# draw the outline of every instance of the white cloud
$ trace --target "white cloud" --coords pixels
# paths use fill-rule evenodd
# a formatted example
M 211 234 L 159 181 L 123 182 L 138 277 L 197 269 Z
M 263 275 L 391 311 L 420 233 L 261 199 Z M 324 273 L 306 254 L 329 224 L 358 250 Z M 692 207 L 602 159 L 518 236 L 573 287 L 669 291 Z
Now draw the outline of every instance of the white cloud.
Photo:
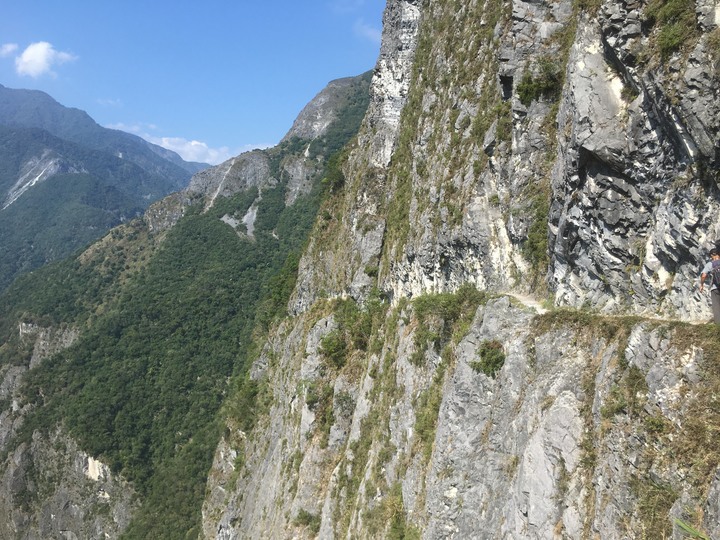
M 107 98 L 100 98 L 95 101 L 100 105 L 106 107 L 122 107 L 123 103 L 121 99 Z M 121 127 L 116 129 L 122 129 Z
M 189 140 L 179 137 L 146 137 L 146 140 L 167 149 L 175 152 L 181 156 L 184 160 L 189 161 L 207 163 L 215 165 L 229 159 L 232 155 L 229 148 L 225 146 L 217 149 L 211 148 L 204 142 Z
M 185 160 L 216 165 L 249 150 L 269 148 L 275 144 L 266 144 L 246 145 L 240 148 L 233 150 L 226 146 L 218 148 L 211 148 L 204 142 L 177 137 L 162 137 L 153 135 L 148 132 L 159 130 L 156 125 L 139 123 L 131 124 L 118 123 L 104 126 L 112 129 L 116 129 L 132 133 L 141 137 L 149 142 L 175 152 Z
M 152 143 L 173 151 L 180 155 L 184 160 L 211 164 L 216 165 L 240 154 L 251 150 L 268 148 L 275 145 L 271 144 L 249 144 L 235 150 L 225 146 L 218 148 L 210 148 L 207 144 L 203 142 L 176 137 L 155 137 L 144 135 L 140 135 L 145 139 Z
M 18 45 L 14 43 L 7 43 L 0 46 L 0 57 L 8 57 L 14 54 L 18 50 Z
M 361 37 L 369 40 L 374 43 L 379 45 L 381 42 L 381 29 L 373 27 L 365 22 L 361 18 L 355 22 L 354 29 L 355 34 Z
M 54 76 L 53 67 L 76 59 L 77 57 L 69 53 L 55 50 L 51 44 L 47 42 L 37 42 L 30 45 L 15 59 L 16 69 L 17 73 L 22 76 L 25 75 L 36 78 L 42 75 L 47 74 Z

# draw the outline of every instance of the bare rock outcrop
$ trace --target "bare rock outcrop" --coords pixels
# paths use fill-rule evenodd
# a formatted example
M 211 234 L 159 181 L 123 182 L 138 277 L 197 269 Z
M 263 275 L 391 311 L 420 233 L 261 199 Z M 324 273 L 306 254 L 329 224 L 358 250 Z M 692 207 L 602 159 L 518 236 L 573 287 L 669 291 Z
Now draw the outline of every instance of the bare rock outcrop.
M 111 473 L 109 467 L 80 450 L 74 441 L 60 432 L 45 436 L 37 433 L 29 444 L 22 443 L 11 455 L 0 479 L 0 489 L 4 495 L 0 499 L 0 510 L 6 518 L 0 525 L 0 535 L 4 538 L 30 539 L 49 538 L 117 538 L 127 526 L 136 507 L 133 491 L 126 483 Z

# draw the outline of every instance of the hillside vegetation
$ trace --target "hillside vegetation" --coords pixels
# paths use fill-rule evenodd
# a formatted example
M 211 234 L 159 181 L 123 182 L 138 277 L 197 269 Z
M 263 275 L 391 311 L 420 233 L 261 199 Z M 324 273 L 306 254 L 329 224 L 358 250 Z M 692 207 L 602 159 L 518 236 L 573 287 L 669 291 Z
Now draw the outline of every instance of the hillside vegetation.
M 65 257 L 102 236 L 111 228 L 138 217 L 152 202 L 186 186 L 192 174 L 208 165 L 184 162 L 177 154 L 155 146 L 131 134 L 101 127 L 82 111 L 62 106 L 44 92 L 8 89 L 0 85 L 0 254 L 0 292 L 19 275 Z
M 340 176 L 339 152 L 356 131 L 368 102 L 367 79 L 341 107 L 336 125 L 315 141 L 292 139 L 267 152 L 271 165 L 271 176 L 280 180 L 260 193 L 255 186 L 229 198 L 218 198 L 208 210 L 202 197 L 191 198 L 182 218 L 172 229 L 160 236 L 151 233 L 143 220 L 136 220 L 118 228 L 84 252 L 19 278 L 0 299 L 0 359 L 4 365 L 27 365 L 30 353 L 17 331 L 18 321 L 44 327 L 77 327 L 81 336 L 71 347 L 55 355 L 27 374 L 22 389 L 23 403 L 31 407 L 4 456 L 37 433 L 51 433 L 59 426 L 73 437 L 87 453 L 100 459 L 130 482 L 141 497 L 141 505 L 124 536 L 128 538 L 181 538 L 198 528 L 208 469 L 223 426 L 215 418 L 232 378 L 243 377 L 256 342 L 278 316 L 284 314 L 297 270 L 298 258 L 321 201 L 329 188 L 322 178 Z M 284 159 L 304 153 L 309 146 L 312 160 L 331 164 L 320 169 L 309 192 L 286 207 L 287 179 L 280 173 Z M 254 202 L 258 206 L 252 238 L 221 220 L 223 216 L 243 217 Z M 42 486 L 22 495 L 25 505 L 38 504 Z

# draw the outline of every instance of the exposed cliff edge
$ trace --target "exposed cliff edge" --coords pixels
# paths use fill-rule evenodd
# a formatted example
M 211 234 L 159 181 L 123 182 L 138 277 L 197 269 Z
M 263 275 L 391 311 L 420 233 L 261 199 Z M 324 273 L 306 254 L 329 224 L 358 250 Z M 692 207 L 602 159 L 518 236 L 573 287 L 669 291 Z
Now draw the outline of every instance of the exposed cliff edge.
M 611 319 L 562 311 L 539 316 L 502 296 L 476 308 L 462 298 L 429 296 L 419 305 L 392 310 L 375 319 L 379 342 L 347 347 L 348 357 L 340 368 L 327 358 L 329 338 L 343 325 L 336 318 L 305 314 L 292 325 L 281 327 L 283 337 L 269 343 L 260 360 L 270 365 L 264 372 L 267 395 L 273 396 L 266 416 L 247 437 L 233 423 L 217 453 L 205 507 L 205 537 L 218 538 L 341 537 L 347 530 L 360 537 L 425 538 L 622 538 L 658 538 L 672 527 L 671 515 L 692 523 L 699 515 L 710 538 L 719 533 L 717 457 L 708 429 L 717 429 L 718 413 L 706 411 L 705 397 L 718 389 L 717 358 L 702 348 L 717 337 L 701 328 L 627 318 Z
M 383 43 L 371 90 L 371 106 L 344 168 L 345 186 L 327 202 L 301 263 L 288 317 L 271 333 L 248 378 L 239 382 L 227 405 L 226 434 L 217 450 L 203 510 L 205 538 L 662 538 L 686 524 L 713 538 L 720 535 L 720 456 L 717 451 L 720 336 L 713 326 L 694 324 L 708 319 L 708 299 L 696 292 L 698 270 L 720 233 L 718 220 L 720 7 L 716 2 L 457 2 L 390 0 L 385 11 Z M 547 297 L 551 311 L 539 315 L 503 293 Z

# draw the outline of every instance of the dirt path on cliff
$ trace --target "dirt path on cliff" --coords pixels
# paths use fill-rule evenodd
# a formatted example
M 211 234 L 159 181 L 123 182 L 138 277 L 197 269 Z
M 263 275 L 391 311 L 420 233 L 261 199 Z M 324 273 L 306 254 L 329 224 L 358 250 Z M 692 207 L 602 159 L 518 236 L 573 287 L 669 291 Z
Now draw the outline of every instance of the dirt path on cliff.
M 501 294 L 503 294 L 511 297 L 517 300 L 525 306 L 532 309 L 541 315 L 546 313 L 549 311 L 545 308 L 544 308 L 540 302 L 534 298 L 530 296 L 511 292 L 505 292 Z
M 547 313 L 549 310 L 542 305 L 538 300 L 530 296 L 512 292 L 503 292 L 502 294 L 513 298 L 525 306 L 533 310 L 540 315 Z M 690 320 L 659 317 L 650 317 L 642 314 L 642 317 L 649 320 L 667 322 L 680 322 L 693 325 L 698 325 L 709 324 L 713 322 L 712 319 L 708 320 Z M 625 315 L 602 314 L 603 316 L 610 317 L 617 317 Z

